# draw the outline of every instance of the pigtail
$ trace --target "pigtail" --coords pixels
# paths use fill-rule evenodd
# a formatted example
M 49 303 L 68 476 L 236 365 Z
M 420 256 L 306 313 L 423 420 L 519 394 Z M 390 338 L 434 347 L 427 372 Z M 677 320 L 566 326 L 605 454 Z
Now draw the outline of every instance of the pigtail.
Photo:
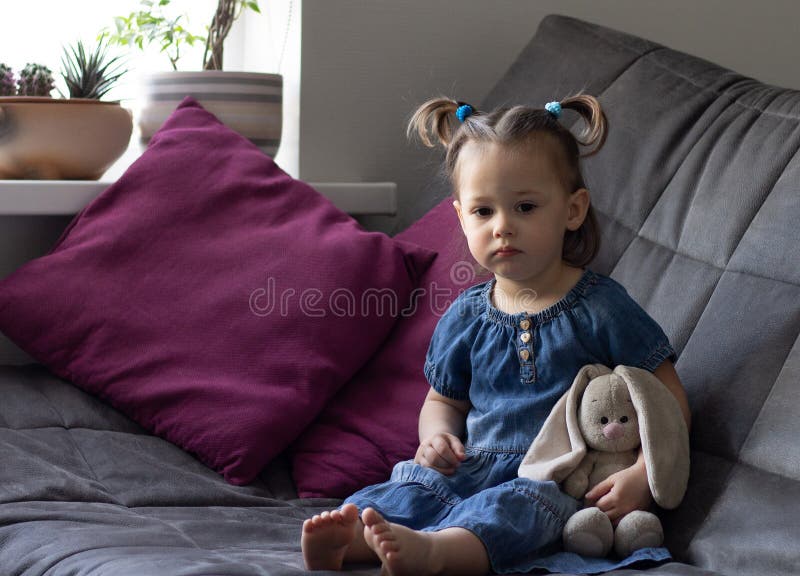
M 429 100 L 421 105 L 416 111 L 409 122 L 407 134 L 410 139 L 417 135 L 427 147 L 434 147 L 437 143 L 430 137 L 433 136 L 443 147 L 448 147 L 451 142 L 455 130 L 454 125 L 456 111 L 460 103 L 445 97 L 440 97 Z
M 576 112 L 583 118 L 586 123 L 585 129 L 579 134 L 575 136 L 578 143 L 590 149 L 581 156 L 590 156 L 598 152 L 603 145 L 607 135 L 607 124 L 606 119 L 599 102 L 595 97 L 584 94 L 578 95 L 566 98 L 560 102 L 561 107 L 565 109 L 570 109 Z

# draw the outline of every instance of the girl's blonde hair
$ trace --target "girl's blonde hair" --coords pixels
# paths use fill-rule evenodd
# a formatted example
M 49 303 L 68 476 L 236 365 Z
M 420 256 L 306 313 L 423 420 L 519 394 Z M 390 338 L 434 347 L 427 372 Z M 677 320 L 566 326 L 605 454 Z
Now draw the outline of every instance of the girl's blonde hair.
M 597 99 L 592 96 L 581 94 L 564 99 L 559 103 L 562 109 L 577 111 L 587 126 L 576 136 L 558 120 L 558 116 L 545 109 L 522 106 L 498 109 L 488 113 L 473 111 L 460 123 L 456 117 L 456 112 L 464 103 L 444 97 L 429 100 L 419 107 L 409 122 L 408 131 L 409 138 L 417 135 L 426 146 L 433 147 L 438 143 L 446 148 L 445 168 L 457 194 L 457 170 L 459 153 L 467 142 L 484 142 L 515 146 L 528 143 L 544 136 L 556 152 L 556 162 L 566 189 L 571 192 L 586 187 L 578 159 L 596 153 L 603 145 L 607 132 L 606 118 Z M 594 210 L 590 205 L 586 218 L 578 230 L 565 232 L 562 258 L 573 266 L 584 267 L 595 257 L 599 249 L 600 234 Z M 587 148 L 581 154 L 580 146 Z

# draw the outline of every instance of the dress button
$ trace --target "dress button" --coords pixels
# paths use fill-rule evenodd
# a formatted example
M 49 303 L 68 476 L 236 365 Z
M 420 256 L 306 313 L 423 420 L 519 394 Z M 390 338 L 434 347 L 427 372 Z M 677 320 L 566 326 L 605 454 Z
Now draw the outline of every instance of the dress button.
M 528 360 L 530 356 L 530 354 L 529 350 L 525 349 L 520 349 L 519 354 L 520 358 L 524 361 Z
M 529 342 L 531 338 L 531 334 L 528 332 L 524 332 L 520 334 L 520 340 L 525 343 Z
M 528 330 L 530 327 L 530 320 L 526 319 L 523 319 L 520 323 L 520 328 L 522 328 L 524 330 Z

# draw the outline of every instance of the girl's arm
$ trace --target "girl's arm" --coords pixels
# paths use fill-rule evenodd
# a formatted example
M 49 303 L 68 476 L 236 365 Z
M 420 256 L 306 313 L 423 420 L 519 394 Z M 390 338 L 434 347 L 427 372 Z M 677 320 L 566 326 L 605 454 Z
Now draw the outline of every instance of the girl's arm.
M 595 505 L 608 515 L 612 522 L 616 525 L 623 516 L 635 510 L 644 510 L 650 506 L 652 499 L 648 482 L 644 456 L 640 448 L 638 460 L 634 465 L 611 476 L 596 486 L 585 495 L 588 505 Z M 666 386 L 677 400 L 688 428 L 690 428 L 691 416 L 686 394 L 672 363 L 668 360 L 662 363 L 653 373 Z
M 691 414 L 686 393 L 671 361 L 667 360 L 662 363 L 653 373 L 670 391 L 677 400 L 682 412 L 688 430 L 691 430 Z
M 470 402 L 450 399 L 430 388 L 420 413 L 419 422 L 419 432 L 420 444 L 414 459 L 416 463 L 433 468 L 445 475 L 452 474 L 466 456 L 464 447 L 461 440 L 465 427 L 466 417 L 470 407 Z

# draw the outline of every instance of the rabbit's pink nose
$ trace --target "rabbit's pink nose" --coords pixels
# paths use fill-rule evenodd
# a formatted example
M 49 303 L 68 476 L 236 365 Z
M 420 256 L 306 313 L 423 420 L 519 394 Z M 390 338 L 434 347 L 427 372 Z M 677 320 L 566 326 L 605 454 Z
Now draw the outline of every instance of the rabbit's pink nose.
M 615 440 L 620 438 L 624 436 L 625 432 L 624 428 L 621 424 L 617 423 L 610 423 L 603 428 L 603 434 L 607 439 L 611 440 Z

